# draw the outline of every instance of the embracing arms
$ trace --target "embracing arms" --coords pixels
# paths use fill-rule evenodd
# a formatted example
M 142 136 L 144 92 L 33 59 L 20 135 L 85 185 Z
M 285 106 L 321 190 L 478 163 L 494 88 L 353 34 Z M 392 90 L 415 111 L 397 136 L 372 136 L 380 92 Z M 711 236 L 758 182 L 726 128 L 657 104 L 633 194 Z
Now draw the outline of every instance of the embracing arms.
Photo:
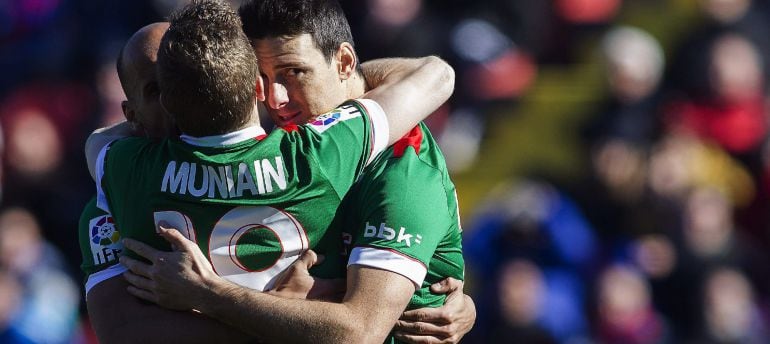
M 387 115 L 390 130 L 389 144 L 393 143 L 399 139 L 448 100 L 454 89 L 455 74 L 451 66 L 441 59 L 435 56 L 429 56 L 420 58 L 386 58 L 370 61 L 362 64 L 363 72 L 368 85 L 372 87 L 362 98 L 373 99 L 381 106 Z
M 381 343 L 389 333 L 414 291 L 414 284 L 408 279 L 398 274 L 382 270 L 356 266 L 349 267 L 347 279 L 347 290 L 342 303 L 335 303 L 281 298 L 237 286 L 217 276 L 198 247 L 174 230 L 161 229 L 161 235 L 174 244 L 178 251 L 163 253 L 136 241 L 125 240 L 126 247 L 150 260 L 153 264 L 147 264 L 125 257 L 120 260 L 134 272 L 125 273 L 129 282 L 139 287 L 129 287 L 128 291 L 139 297 L 173 309 L 196 309 L 208 315 L 269 342 L 336 342 Z M 302 259 L 314 259 L 315 254 L 310 251 Z

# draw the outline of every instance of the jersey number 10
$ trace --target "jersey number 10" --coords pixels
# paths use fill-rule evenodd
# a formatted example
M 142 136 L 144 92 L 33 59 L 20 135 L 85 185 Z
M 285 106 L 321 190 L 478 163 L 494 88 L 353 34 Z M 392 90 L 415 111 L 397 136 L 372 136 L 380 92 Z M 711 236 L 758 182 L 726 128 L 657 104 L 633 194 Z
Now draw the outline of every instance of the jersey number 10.
M 309 247 L 307 234 L 302 226 L 292 215 L 281 210 L 266 206 L 247 207 L 243 206 L 230 210 L 219 219 L 211 230 L 207 248 L 202 248 L 209 259 L 216 273 L 226 279 L 242 286 L 263 291 L 271 288 L 277 276 L 304 253 Z M 159 211 L 154 213 L 154 220 L 156 228 L 162 223 L 178 230 L 187 238 L 199 245 L 194 224 L 187 215 L 177 211 Z M 209 231 L 196 231 L 203 234 Z

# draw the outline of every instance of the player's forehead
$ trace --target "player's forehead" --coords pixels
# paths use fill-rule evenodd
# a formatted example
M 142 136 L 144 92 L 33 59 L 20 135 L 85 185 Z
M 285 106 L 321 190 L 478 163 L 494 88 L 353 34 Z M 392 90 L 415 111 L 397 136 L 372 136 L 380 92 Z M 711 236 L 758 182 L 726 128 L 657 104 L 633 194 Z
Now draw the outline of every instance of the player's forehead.
M 163 22 L 151 24 L 142 28 L 130 38 L 122 52 L 122 61 L 123 69 L 127 72 L 125 76 L 134 89 L 142 89 L 147 83 L 156 82 L 157 78 L 155 68 L 157 60 L 157 55 L 162 37 L 168 27 L 168 23 Z
M 270 37 L 259 39 L 253 39 L 252 42 L 260 67 L 270 67 L 274 68 L 281 65 L 294 63 L 311 64 L 323 63 L 326 61 L 321 51 L 315 43 L 311 35 L 306 33 L 300 35 L 288 36 Z

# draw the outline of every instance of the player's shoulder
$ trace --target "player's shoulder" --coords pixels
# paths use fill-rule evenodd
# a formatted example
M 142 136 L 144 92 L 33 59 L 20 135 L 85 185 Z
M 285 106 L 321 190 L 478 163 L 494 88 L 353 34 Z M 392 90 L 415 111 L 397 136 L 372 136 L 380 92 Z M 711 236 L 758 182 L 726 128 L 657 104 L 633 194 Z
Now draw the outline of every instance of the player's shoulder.
M 422 121 L 421 123 L 397 141 L 382 153 L 373 164 L 381 165 L 387 171 L 402 169 L 424 169 L 432 171 L 440 175 L 448 175 L 445 158 L 442 152 L 429 129 Z
M 123 157 L 127 155 L 134 155 L 140 152 L 146 151 L 151 148 L 156 147 L 168 140 L 157 140 L 140 137 L 126 137 L 115 141 L 110 144 L 107 151 L 108 156 L 119 156 Z
M 303 126 L 317 133 L 322 133 L 330 129 L 339 124 L 358 119 L 366 118 L 368 113 L 363 100 L 348 100 L 332 110 L 318 116 Z

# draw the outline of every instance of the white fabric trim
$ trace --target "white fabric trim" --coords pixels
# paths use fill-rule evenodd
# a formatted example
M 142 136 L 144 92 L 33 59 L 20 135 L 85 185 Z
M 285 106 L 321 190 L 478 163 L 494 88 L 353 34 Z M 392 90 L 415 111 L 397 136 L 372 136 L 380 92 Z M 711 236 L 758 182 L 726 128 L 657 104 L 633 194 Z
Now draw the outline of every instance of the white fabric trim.
M 189 144 L 201 147 L 218 147 L 235 144 L 266 134 L 265 130 L 260 126 L 252 126 L 233 132 L 227 134 L 201 137 L 195 137 L 184 134 L 180 136 L 180 139 Z
M 107 268 L 107 269 L 96 272 L 88 276 L 85 286 L 86 299 L 87 298 L 88 292 L 96 285 L 106 280 L 120 275 L 129 270 L 121 264 L 116 264 Z
M 397 273 L 411 280 L 415 286 L 415 290 L 420 289 L 425 277 L 427 273 L 427 268 L 422 262 L 390 250 L 370 247 L 357 247 L 352 250 L 347 266 L 356 265 L 361 265 L 385 270 Z
M 354 99 L 366 109 L 366 112 L 369 116 L 372 123 L 373 131 L 373 149 L 369 158 L 366 164 L 370 164 L 374 159 L 377 156 L 388 147 L 389 133 L 389 126 L 386 114 L 380 105 L 376 101 L 369 99 Z
M 105 173 L 104 169 L 106 154 L 110 147 L 113 141 L 103 147 L 100 151 L 96 160 L 95 168 L 96 180 L 95 180 L 97 192 L 97 208 L 105 211 L 111 213 L 102 185 L 102 179 Z

